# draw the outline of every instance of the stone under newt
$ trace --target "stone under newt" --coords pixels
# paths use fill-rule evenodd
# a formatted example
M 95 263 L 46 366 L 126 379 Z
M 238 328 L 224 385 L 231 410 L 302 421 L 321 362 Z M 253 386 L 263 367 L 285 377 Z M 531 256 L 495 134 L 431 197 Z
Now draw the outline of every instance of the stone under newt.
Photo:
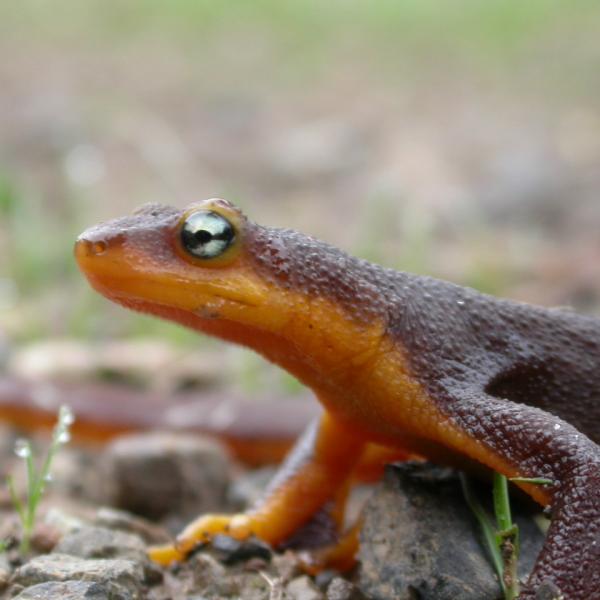
M 600 418 L 600 320 L 567 310 L 542 308 L 495 298 L 443 281 L 387 269 L 350 256 L 325 243 L 291 230 L 263 227 L 252 222 L 228 201 L 213 199 L 193 204 L 184 210 L 148 204 L 130 216 L 93 227 L 81 235 L 74 250 L 80 267 L 95 290 L 123 306 L 162 317 L 253 349 L 290 372 L 312 389 L 323 406 L 322 416 L 306 431 L 270 486 L 262 504 L 241 515 L 203 515 L 187 527 L 172 546 L 151 549 L 151 557 L 165 564 L 185 558 L 199 543 L 220 532 L 241 539 L 254 535 L 276 546 L 292 536 L 333 499 L 340 511 L 353 472 L 366 454 L 416 454 L 436 462 L 468 468 L 486 467 L 510 477 L 550 479 L 551 485 L 516 484 L 551 512 L 552 520 L 543 549 L 519 598 L 532 599 L 542 584 L 559 590 L 565 600 L 600 600 Z

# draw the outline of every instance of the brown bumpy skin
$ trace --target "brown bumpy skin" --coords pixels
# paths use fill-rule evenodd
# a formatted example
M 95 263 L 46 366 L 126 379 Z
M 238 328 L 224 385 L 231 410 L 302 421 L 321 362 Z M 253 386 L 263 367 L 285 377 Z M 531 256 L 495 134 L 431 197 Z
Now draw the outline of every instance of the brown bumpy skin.
M 293 231 L 265 228 L 248 221 L 233 205 L 221 200 L 209 200 L 181 210 L 152 205 L 134 215 L 87 230 L 76 243 L 76 255 L 81 268 L 97 291 L 131 309 L 148 312 L 252 348 L 294 374 L 315 392 L 325 411 L 300 441 L 258 507 L 242 515 L 207 515 L 193 522 L 172 546 L 152 550 L 151 556 L 163 563 L 184 559 L 197 543 L 223 531 L 241 539 L 253 533 L 275 545 L 285 542 L 332 502 L 339 514 L 349 482 L 366 455 L 401 455 L 408 451 L 437 461 L 465 466 L 482 464 L 510 477 L 549 478 L 553 485 L 545 487 L 521 483 L 523 489 L 552 512 L 552 523 L 544 547 L 520 598 L 533 598 L 541 584 L 557 586 L 566 600 L 600 600 L 600 386 L 600 320 L 566 311 L 540 308 L 493 298 L 449 283 L 385 269 L 351 257 L 333 247 Z M 222 256 L 208 259 L 194 258 L 182 247 L 181 226 L 197 211 L 214 211 L 232 223 L 236 238 Z

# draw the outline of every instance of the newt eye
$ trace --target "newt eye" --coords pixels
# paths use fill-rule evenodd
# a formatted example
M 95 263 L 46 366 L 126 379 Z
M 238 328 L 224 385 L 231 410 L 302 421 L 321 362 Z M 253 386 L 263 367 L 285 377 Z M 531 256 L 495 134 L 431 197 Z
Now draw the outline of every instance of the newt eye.
M 209 211 L 199 211 L 190 215 L 183 225 L 181 231 L 182 244 L 186 251 L 198 258 L 208 259 L 218 257 L 231 245 L 235 238 L 235 230 L 230 222 L 217 212 Z

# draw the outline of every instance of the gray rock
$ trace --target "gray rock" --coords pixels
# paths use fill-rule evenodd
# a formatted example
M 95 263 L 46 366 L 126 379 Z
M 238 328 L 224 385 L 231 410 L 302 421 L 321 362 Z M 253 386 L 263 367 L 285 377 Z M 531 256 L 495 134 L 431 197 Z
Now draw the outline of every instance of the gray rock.
M 340 577 L 335 577 L 331 582 L 327 588 L 326 600 L 365 600 L 365 597 L 355 585 L 349 581 Z
M 71 498 L 83 499 L 96 504 L 108 504 L 114 496 L 114 487 L 108 471 L 105 462 L 99 459 L 96 449 L 73 447 L 62 448 L 60 452 L 56 454 L 52 464 L 52 473 L 53 489 Z
M 55 547 L 54 552 L 82 558 L 124 558 L 139 562 L 146 561 L 146 548 L 141 538 L 131 534 L 99 527 L 87 526 L 65 535 Z
M 54 552 L 88 559 L 107 558 L 122 558 L 131 560 L 143 566 L 146 583 L 159 583 L 162 579 L 162 573 L 158 567 L 148 559 L 146 545 L 140 537 L 132 534 L 100 527 L 87 526 L 64 536 L 55 548 Z
M 290 600 L 323 600 L 324 596 L 320 590 L 318 589 L 310 578 L 306 576 L 301 576 L 291 581 L 286 588 L 287 595 Z
M 358 586 L 363 593 L 374 600 L 412 600 L 416 598 L 423 600 L 497 600 L 500 594 L 499 583 L 481 541 L 480 527 L 466 504 L 458 479 L 453 472 L 428 465 L 405 464 L 387 468 L 383 482 L 366 507 L 359 556 Z M 543 535 L 531 518 L 521 518 L 516 516 L 521 531 L 522 545 L 519 563 L 523 575 L 529 571 L 543 542 Z
M 116 487 L 114 505 L 137 514 L 154 519 L 163 518 L 176 513 L 184 522 L 201 513 L 222 509 L 225 503 L 226 491 L 230 481 L 228 458 L 221 445 L 214 441 L 200 436 L 163 433 L 152 433 L 123 436 L 109 446 L 107 456 Z
M 8 560 L 6 552 L 2 552 L 4 553 L 0 553 L 0 591 L 4 590 L 8 585 L 10 581 L 11 573 L 11 567 Z
M 135 516 L 128 512 L 108 507 L 100 507 L 94 520 L 94 524 L 100 527 L 112 530 L 117 530 L 133 534 L 141 538 L 148 545 L 152 545 L 169 543 L 172 539 L 164 528 L 141 518 Z
M 131 560 L 119 559 L 114 560 L 106 559 L 99 559 L 87 560 L 63 554 L 55 554 L 36 557 L 21 567 L 14 573 L 13 584 L 27 588 L 38 584 L 50 582 L 66 582 L 72 580 L 102 584 L 106 589 L 111 600 L 127 600 L 140 598 L 142 582 L 144 575 L 142 567 Z
M 564 596 L 562 595 L 560 591 L 555 584 L 549 581 L 544 581 L 539 587 L 536 591 L 535 600 L 564 600 Z
M 259 574 L 242 572 L 225 569 L 220 563 L 210 556 L 200 554 L 193 557 L 183 565 L 182 571 L 177 575 L 184 580 L 188 579 L 189 583 L 186 590 L 186 597 L 190 596 L 215 600 L 226 600 L 230 599 L 243 600 L 270 600 L 270 586 L 266 579 Z
M 235 593 L 236 591 L 231 578 L 227 576 L 227 570 L 217 560 L 207 555 L 199 554 L 192 557 L 185 566 L 185 569 L 191 571 L 193 589 L 198 591 L 207 596 L 216 595 L 229 595 Z
M 116 597 L 110 594 L 106 586 L 100 583 L 81 581 L 68 581 L 64 582 L 50 582 L 38 584 L 27 588 L 16 596 L 14 600 L 111 600 Z M 133 596 L 122 595 L 121 598 L 133 598 Z
M 51 507 L 44 516 L 44 523 L 52 527 L 62 535 L 66 535 L 85 526 L 86 522 L 81 518 L 56 507 Z

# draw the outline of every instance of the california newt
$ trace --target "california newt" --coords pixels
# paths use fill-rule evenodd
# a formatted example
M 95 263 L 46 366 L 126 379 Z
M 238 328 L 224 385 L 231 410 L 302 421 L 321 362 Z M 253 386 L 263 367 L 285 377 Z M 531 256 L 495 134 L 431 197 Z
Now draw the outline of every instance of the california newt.
M 183 559 L 198 543 L 219 532 L 242 538 L 253 534 L 276 546 L 290 537 L 330 500 L 341 497 L 362 455 L 375 445 L 394 451 L 412 453 L 446 464 L 487 467 L 510 477 L 551 479 L 547 487 L 521 481 L 517 485 L 552 513 L 552 522 L 543 548 L 520 598 L 532 599 L 542 583 L 557 585 L 566 600 L 600 599 L 600 403 L 600 320 L 566 310 L 542 308 L 495 298 L 447 282 L 391 270 L 349 256 L 334 247 L 291 230 L 263 227 L 252 222 L 227 201 L 215 199 L 196 203 L 183 210 L 150 204 L 130 216 L 88 229 L 76 242 L 76 258 L 94 289 L 123 306 L 162 317 L 251 348 L 286 369 L 312 389 L 324 408 L 321 416 L 302 437 L 270 487 L 262 504 L 242 515 L 203 515 L 184 530 L 173 546 L 152 550 L 152 557 L 164 563 Z

